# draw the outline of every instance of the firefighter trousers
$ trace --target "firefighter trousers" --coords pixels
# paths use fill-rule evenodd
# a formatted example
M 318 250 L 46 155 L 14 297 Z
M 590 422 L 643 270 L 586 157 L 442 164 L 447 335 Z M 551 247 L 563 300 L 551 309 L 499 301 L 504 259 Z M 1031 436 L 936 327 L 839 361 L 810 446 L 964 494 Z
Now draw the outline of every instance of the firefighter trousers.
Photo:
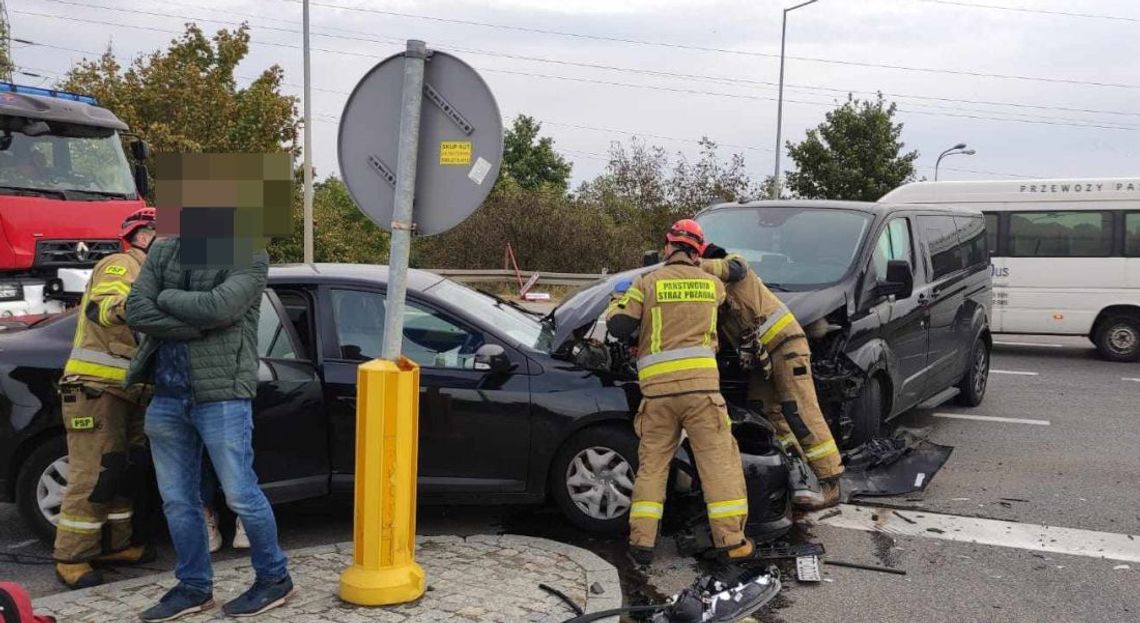
M 138 455 L 146 452 L 142 406 L 98 385 L 67 384 L 60 387 L 63 421 L 67 436 L 68 454 L 67 488 L 64 492 L 55 541 L 54 557 L 58 562 L 71 563 L 86 562 L 102 554 L 115 552 L 131 547 L 132 525 L 132 499 L 142 486 Z
M 682 429 L 686 432 L 692 446 L 706 504 L 714 545 L 719 549 L 729 549 L 739 546 L 745 541 L 744 528 L 747 518 L 747 497 L 739 449 L 733 436 L 724 398 L 717 392 L 702 392 L 643 399 L 633 425 L 639 437 L 639 467 L 635 481 L 630 516 L 630 542 L 632 547 L 652 549 L 655 544 L 663 511 L 670 466 L 681 439 Z
M 785 449 L 796 445 L 819 479 L 836 478 L 844 472 L 841 457 L 831 431 L 819 407 L 811 371 L 810 352 L 806 338 L 794 338 L 783 343 L 770 353 L 773 368 L 770 382 L 754 377 L 750 383 L 749 400 L 754 409 L 762 413 L 776 429 L 779 442 Z

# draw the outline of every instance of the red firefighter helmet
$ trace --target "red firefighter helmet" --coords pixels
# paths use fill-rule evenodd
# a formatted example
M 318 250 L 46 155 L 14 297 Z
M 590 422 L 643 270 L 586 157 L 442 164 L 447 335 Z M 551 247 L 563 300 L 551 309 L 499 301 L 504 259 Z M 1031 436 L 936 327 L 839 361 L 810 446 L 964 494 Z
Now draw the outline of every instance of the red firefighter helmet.
M 691 219 L 682 219 L 673 224 L 666 236 L 667 241 L 675 245 L 684 245 L 689 247 L 698 253 L 702 252 L 705 246 L 703 230 L 697 222 Z
M 123 221 L 120 236 L 124 240 L 129 240 L 132 235 L 138 230 L 147 227 L 153 228 L 156 218 L 156 210 L 153 208 L 142 208 L 132 213 Z

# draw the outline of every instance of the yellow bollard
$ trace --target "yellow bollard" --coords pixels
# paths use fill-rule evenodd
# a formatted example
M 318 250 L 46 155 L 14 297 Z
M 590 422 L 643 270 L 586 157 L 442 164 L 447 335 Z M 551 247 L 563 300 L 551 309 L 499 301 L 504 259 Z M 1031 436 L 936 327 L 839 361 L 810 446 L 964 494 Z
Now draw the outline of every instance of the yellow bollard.
M 373 360 L 358 366 L 357 388 L 354 548 L 353 564 L 341 574 L 340 597 L 350 603 L 367 606 L 388 605 L 408 602 L 420 598 L 425 591 L 425 572 L 414 559 L 416 516 L 416 489 L 418 445 L 419 366 L 403 356 L 399 361 Z

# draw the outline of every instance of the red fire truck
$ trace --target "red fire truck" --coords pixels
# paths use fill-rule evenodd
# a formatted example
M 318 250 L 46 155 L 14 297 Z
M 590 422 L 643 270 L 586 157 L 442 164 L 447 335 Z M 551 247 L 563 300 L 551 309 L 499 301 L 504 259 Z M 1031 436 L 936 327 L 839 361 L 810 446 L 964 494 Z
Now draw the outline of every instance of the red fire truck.
M 79 300 L 96 261 L 120 249 L 117 237 L 123 218 L 143 206 L 147 187 L 147 145 L 136 137 L 130 144 L 134 165 L 123 151 L 121 136 L 128 135 L 128 126 L 107 109 L 99 107 L 94 98 L 78 94 L 0 82 L 0 323 L 12 323 L 16 318 L 58 313 Z

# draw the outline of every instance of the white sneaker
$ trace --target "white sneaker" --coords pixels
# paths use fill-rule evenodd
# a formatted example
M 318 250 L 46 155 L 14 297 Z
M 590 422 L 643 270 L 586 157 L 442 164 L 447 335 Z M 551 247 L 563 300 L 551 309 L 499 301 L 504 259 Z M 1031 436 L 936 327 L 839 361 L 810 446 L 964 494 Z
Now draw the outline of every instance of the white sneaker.
M 246 549 L 250 548 L 250 543 L 246 532 L 240 518 L 236 519 L 235 533 L 234 538 L 231 546 L 236 549 Z
M 208 536 L 209 552 L 214 553 L 220 550 L 223 544 L 222 537 L 218 525 L 218 516 L 208 506 L 205 510 L 205 519 Z

